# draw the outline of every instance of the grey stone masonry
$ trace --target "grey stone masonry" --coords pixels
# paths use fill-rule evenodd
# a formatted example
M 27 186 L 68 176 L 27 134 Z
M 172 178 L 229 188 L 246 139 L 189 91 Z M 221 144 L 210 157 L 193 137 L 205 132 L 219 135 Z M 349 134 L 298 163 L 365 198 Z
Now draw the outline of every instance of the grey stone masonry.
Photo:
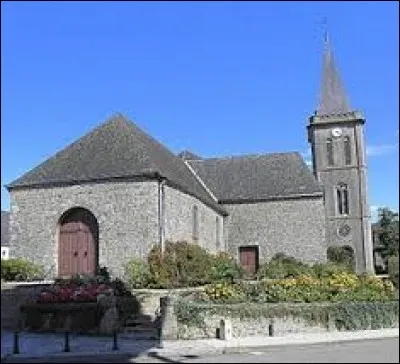
M 370 211 L 367 199 L 367 173 L 364 128 L 365 120 L 360 112 L 350 112 L 346 114 L 310 117 L 309 132 L 309 138 L 313 151 L 313 167 L 316 178 L 324 185 L 326 222 L 327 230 L 327 245 L 338 246 L 348 245 L 354 250 L 356 267 L 357 272 L 373 272 L 372 241 L 370 223 Z M 346 186 L 348 197 L 348 211 L 344 213 L 339 211 L 338 203 L 337 190 L 340 185 Z M 345 152 L 344 143 L 345 137 L 349 144 L 349 153 Z M 332 158 L 329 164 L 327 142 L 331 144 L 330 154 Z M 346 160 L 346 153 L 350 160 Z M 346 230 L 345 234 L 339 232 Z
M 226 218 L 227 222 L 226 227 L 229 252 L 238 258 L 239 246 L 259 246 L 259 255 L 260 263 L 267 261 L 280 251 L 308 263 L 326 261 L 325 221 L 323 200 L 321 196 L 313 198 L 304 198 L 244 204 L 224 205 L 231 215 Z
M 165 240 L 174 241 L 186 241 L 190 243 L 194 242 L 193 239 L 193 208 L 197 205 L 198 213 L 198 229 L 199 233 L 198 240 L 195 242 L 212 253 L 225 249 L 223 233 L 223 218 L 219 213 L 202 203 L 196 198 L 168 186 L 164 186 L 164 228 Z M 217 243 L 217 222 L 219 225 L 220 237 Z
M 145 182 L 120 182 L 94 183 L 61 187 L 11 190 L 11 225 L 10 243 L 13 257 L 24 257 L 44 266 L 50 278 L 56 276 L 58 271 L 58 223 L 62 214 L 73 207 L 83 207 L 92 212 L 98 221 L 99 229 L 99 264 L 107 266 L 113 275 L 119 276 L 123 274 L 123 267 L 126 262 L 133 257 L 145 257 L 152 246 L 158 243 L 159 236 L 158 205 L 158 182 L 149 181 Z

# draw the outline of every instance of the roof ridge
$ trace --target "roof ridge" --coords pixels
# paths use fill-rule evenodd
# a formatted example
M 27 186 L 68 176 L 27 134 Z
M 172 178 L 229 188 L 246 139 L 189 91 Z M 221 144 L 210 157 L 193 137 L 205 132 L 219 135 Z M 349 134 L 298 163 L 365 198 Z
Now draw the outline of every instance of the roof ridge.
M 240 155 L 236 155 L 217 157 L 208 157 L 210 158 L 205 157 L 204 156 L 203 161 L 216 160 L 231 159 L 236 159 L 262 157 L 266 156 L 283 155 L 292 155 L 296 154 L 300 155 L 300 151 L 290 151 L 286 152 L 278 152 L 260 153 L 244 154 Z M 202 161 L 203 160 L 196 160 L 198 161 Z

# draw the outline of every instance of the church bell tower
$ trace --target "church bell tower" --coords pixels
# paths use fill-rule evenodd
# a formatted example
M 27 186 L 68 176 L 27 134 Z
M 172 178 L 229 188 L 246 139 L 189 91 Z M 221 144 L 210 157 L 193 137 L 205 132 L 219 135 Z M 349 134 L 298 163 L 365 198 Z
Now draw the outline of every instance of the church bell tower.
M 313 170 L 316 178 L 324 187 L 324 200 L 325 206 L 327 246 L 345 246 L 351 248 L 354 253 L 357 272 L 366 272 L 373 273 L 373 251 L 371 234 L 370 211 L 367 200 L 367 180 L 366 149 L 364 137 L 364 128 L 365 120 L 361 112 L 351 109 L 337 69 L 335 65 L 329 38 L 325 35 L 322 72 L 322 82 L 318 107 L 313 116 L 309 117 L 308 132 L 308 140 L 311 145 L 313 164 Z

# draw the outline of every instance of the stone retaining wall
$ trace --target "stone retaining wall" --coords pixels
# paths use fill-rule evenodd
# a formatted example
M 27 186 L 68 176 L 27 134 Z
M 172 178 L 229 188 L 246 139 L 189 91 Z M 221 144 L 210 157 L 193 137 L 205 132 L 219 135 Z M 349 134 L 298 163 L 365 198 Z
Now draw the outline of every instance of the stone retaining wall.
M 311 326 L 304 320 L 291 317 L 270 319 L 261 317 L 256 319 L 229 318 L 217 315 L 212 315 L 205 318 L 205 324 L 203 328 L 184 325 L 178 325 L 178 339 L 196 339 L 215 338 L 219 336 L 220 323 L 221 319 L 228 319 L 232 327 L 232 337 L 237 338 L 241 337 L 260 336 L 269 336 L 269 325 L 272 324 L 273 330 L 273 336 L 284 336 L 292 334 L 309 333 L 325 333 L 329 331 L 338 331 L 333 327 Z
M 313 334 L 351 330 L 365 330 L 383 328 L 392 328 L 399 327 L 399 311 L 398 302 L 394 301 L 386 302 L 349 302 L 301 303 L 271 303 L 225 304 L 211 305 L 186 301 L 174 301 L 174 317 L 163 325 L 167 328 L 176 326 L 176 339 L 194 339 L 221 338 L 223 331 L 223 322 L 229 329 L 231 337 L 235 338 L 257 336 L 285 336 L 304 333 Z

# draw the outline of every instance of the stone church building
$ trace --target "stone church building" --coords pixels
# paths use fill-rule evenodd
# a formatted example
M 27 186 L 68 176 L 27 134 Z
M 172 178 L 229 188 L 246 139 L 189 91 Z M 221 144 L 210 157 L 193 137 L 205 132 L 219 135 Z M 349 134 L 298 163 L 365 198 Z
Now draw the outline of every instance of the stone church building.
M 125 263 L 133 257 L 145 258 L 151 247 L 158 243 L 162 249 L 166 241 L 184 240 L 197 243 L 211 252 L 228 251 L 249 271 L 255 271 L 260 264 L 280 251 L 309 263 L 326 261 L 328 247 L 334 245 L 350 247 L 354 251 L 357 271 L 373 271 L 369 208 L 367 202 L 365 145 L 363 131 L 365 121 L 361 113 L 351 110 L 334 64 L 331 50 L 327 42 L 324 53 L 321 97 L 317 111 L 309 118 L 308 139 L 312 150 L 313 174 L 298 152 L 237 156 L 218 158 L 203 158 L 188 151 L 176 155 L 120 114 L 114 116 L 69 146 L 7 186 L 11 199 L 10 238 L 11 256 L 27 258 L 44 266 L 50 277 L 80 273 L 93 273 L 98 265 L 108 267 L 113 275 L 121 276 Z

